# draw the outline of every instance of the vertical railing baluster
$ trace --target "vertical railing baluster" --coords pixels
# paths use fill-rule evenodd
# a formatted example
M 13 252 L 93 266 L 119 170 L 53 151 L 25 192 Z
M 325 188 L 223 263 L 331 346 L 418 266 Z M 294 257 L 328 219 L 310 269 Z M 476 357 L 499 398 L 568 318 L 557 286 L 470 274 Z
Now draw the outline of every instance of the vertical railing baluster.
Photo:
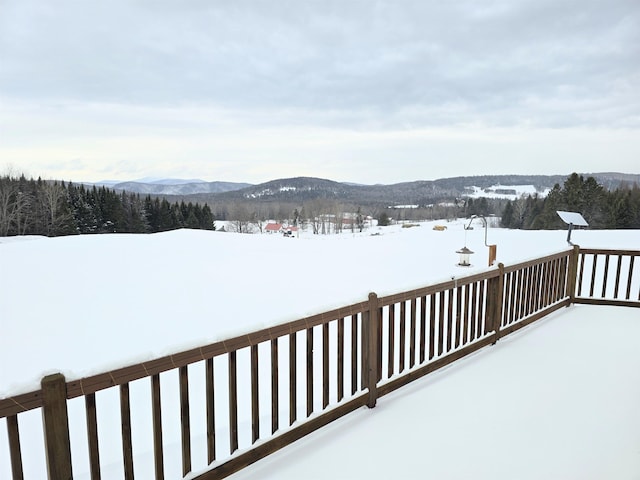
M 250 346 L 251 394 L 251 412 L 252 440 L 252 444 L 256 442 L 260 437 L 260 424 L 259 395 L 258 348 L 257 343 Z
M 551 262 L 550 261 L 551 279 L 549 286 L 550 293 L 549 298 L 551 303 L 556 302 L 562 298 L 565 294 L 564 290 L 562 287 L 562 283 L 559 278 L 562 274 L 562 265 L 560 261 L 556 259 Z
M 234 453 L 238 448 L 238 409 L 237 386 L 237 353 L 235 350 L 228 353 L 228 384 L 229 406 L 229 429 L 230 453 Z
M 351 318 L 351 394 L 354 395 L 358 388 L 358 344 L 359 346 L 358 337 L 358 324 L 357 315 L 352 315 Z
M 297 419 L 297 346 L 297 333 L 294 332 L 289 335 L 289 425 L 292 425 Z
M 517 278 L 516 306 L 516 315 L 515 319 L 516 321 L 520 320 L 523 316 L 523 302 L 525 281 L 524 276 L 525 278 L 525 272 L 521 269 L 517 271 L 518 280 Z
M 337 400 L 340 401 L 344 398 L 344 344 L 345 322 L 345 317 L 338 318 L 338 325 L 337 368 Z
M 610 255 L 608 254 L 605 255 L 604 264 L 604 275 L 602 289 L 601 297 L 605 299 L 606 295 L 608 276 L 609 265 Z
M 329 367 L 329 323 L 325 322 L 322 326 L 322 370 L 323 374 L 322 393 L 322 405 L 324 410 L 329 404 L 329 398 L 330 394 L 329 387 L 329 380 L 330 376 Z
M 567 296 L 567 284 L 569 280 L 570 264 L 570 256 L 568 255 L 560 258 L 561 264 L 561 277 L 560 275 L 561 283 L 561 287 L 559 296 L 559 300 L 564 300 Z
M 444 334 L 445 312 L 445 295 L 444 290 L 436 293 L 439 298 L 438 321 L 438 356 L 442 356 L 444 349 Z
M 541 283 L 541 265 L 537 263 L 534 267 L 533 272 L 532 298 L 532 312 L 537 312 L 540 308 L 540 299 L 541 291 L 540 293 Z
M 510 295 L 510 323 L 515 323 L 518 319 L 518 306 L 519 284 L 519 271 L 511 271 L 512 279 L 512 289 Z
M 580 297 L 582 293 L 582 289 L 584 270 L 586 256 L 585 252 L 580 254 L 580 259 L 579 274 L 577 282 L 577 296 Z
M 544 263 L 540 263 L 536 265 L 536 269 L 534 275 L 534 293 L 535 295 L 533 311 L 535 312 L 539 311 L 542 307 L 543 303 L 543 293 L 544 271 Z
M 470 336 L 471 340 L 475 340 L 476 336 L 477 308 L 477 282 L 474 282 L 470 285 L 471 289 L 471 299 L 470 322 Z
M 388 306 L 388 357 L 387 374 L 387 378 L 389 378 L 393 375 L 395 368 L 395 311 L 394 304 Z
M 399 372 L 401 373 L 405 370 L 406 347 L 406 301 L 401 301 L 400 305 L 399 344 Z
M 525 291 L 525 316 L 529 316 L 532 312 L 533 304 L 533 299 L 535 288 L 534 276 L 535 274 L 535 266 L 530 266 L 525 269 L 526 275 L 526 279 L 527 285 Z
M 383 329 L 382 325 L 383 311 L 383 307 L 378 307 L 376 313 L 377 317 L 376 326 L 376 349 L 377 359 L 376 357 L 377 381 L 382 380 L 382 366 L 383 360 L 382 356 L 383 344 Z M 377 294 L 376 297 L 376 305 L 377 303 Z
M 306 330 L 306 380 L 306 388 L 307 396 L 306 400 L 307 410 L 307 418 L 312 414 L 314 409 L 313 402 L 313 393 L 314 389 L 313 382 L 314 377 L 313 372 L 313 363 L 314 365 L 313 353 L 314 331 L 312 326 Z
M 367 388 L 367 383 L 368 379 L 367 374 L 367 367 L 368 363 L 367 356 L 368 352 L 367 343 L 368 339 L 367 335 L 365 331 L 367 327 L 368 323 L 368 310 L 362 313 L 360 328 L 361 327 L 360 339 L 359 343 L 360 353 L 360 366 L 359 370 L 360 376 L 360 389 L 363 390 Z
M 208 464 L 216 460 L 216 433 L 215 410 L 215 383 L 214 362 L 214 358 L 210 358 L 205 361 L 206 366 L 205 370 L 206 380 L 206 412 L 207 434 L 207 454 Z
M 447 308 L 447 337 L 446 348 L 448 353 L 452 349 L 453 333 L 453 302 L 454 290 L 450 288 L 447 292 L 448 305 Z
M 546 276 L 547 272 L 546 263 L 544 262 L 539 264 L 538 291 L 537 297 L 538 297 L 537 305 L 537 309 L 541 309 L 546 307 L 546 285 L 547 280 Z
M 486 313 L 485 334 L 495 331 L 495 327 L 496 297 L 497 299 L 496 290 L 496 278 L 491 278 L 487 280 L 487 294 Z
M 546 307 L 552 303 L 552 290 L 551 286 L 552 280 L 552 271 L 550 262 L 544 262 L 544 280 L 543 293 L 542 291 L 543 297 L 543 305 Z
M 519 269 L 514 272 L 516 285 L 515 292 L 515 299 L 514 308 L 515 312 L 514 317 L 514 323 L 519 321 L 523 316 L 522 302 L 524 287 L 523 288 L 524 282 L 525 273 L 523 269 Z
M 477 329 L 477 333 L 476 338 L 483 336 L 485 331 L 484 324 L 486 321 L 485 308 L 486 310 L 485 297 L 485 280 L 481 280 L 479 283 L 478 317 L 478 320 L 476 325 Z
M 545 266 L 545 282 L 544 280 L 545 287 L 544 306 L 546 307 L 552 304 L 555 300 L 553 293 L 553 284 L 554 276 L 555 268 L 554 270 L 555 262 L 548 262 Z M 568 293 L 562 292 L 563 297 Z M 573 284 L 575 289 L 575 277 Z
M 452 294 L 455 291 L 455 336 L 454 347 L 457 348 L 459 347 L 461 342 L 462 324 L 462 298 L 461 291 L 462 287 L 458 285 L 455 290 L 451 290 Z
M 161 392 L 160 375 L 156 374 L 151 376 L 152 402 L 153 431 L 154 457 L 154 462 L 155 476 L 156 480 L 164 480 L 164 461 L 163 457 L 161 407 Z
M 124 475 L 126 480 L 134 480 L 134 476 L 131 425 L 130 397 L 129 392 L 129 383 L 125 383 L 120 385 L 119 389 L 120 393 L 120 407 L 121 423 L 122 445 L 124 468 Z
M 629 271 L 627 279 L 627 283 L 626 294 L 625 299 L 628 300 L 631 298 L 631 291 L 632 281 L 633 271 L 635 256 L 632 255 L 630 258 Z
M 422 363 L 425 361 L 426 352 L 426 318 L 427 300 L 427 296 L 422 296 L 420 300 L 421 300 L 420 316 L 420 335 L 419 358 L 419 362 Z
M 513 271 L 506 274 L 505 293 L 506 291 L 504 310 L 504 321 L 505 327 L 511 323 L 511 310 L 510 306 L 511 302 L 511 287 L 512 275 Z
M 98 432 L 97 423 L 96 402 L 95 393 L 92 393 L 85 395 L 85 406 L 87 429 L 87 435 L 89 459 L 91 480 L 100 480 L 101 476 L 100 467 Z
M 581 252 L 580 257 L 580 272 L 578 278 L 578 291 L 576 294 L 579 298 L 582 294 L 582 280 L 584 277 L 584 270 L 585 254 Z
M 410 327 L 409 360 L 409 368 L 411 368 L 415 365 L 416 359 L 416 299 L 411 297 L 410 304 Z
M 620 279 L 622 267 L 622 263 L 623 257 L 622 255 L 617 255 L 618 260 L 617 262 L 615 279 L 614 292 L 614 299 L 618 299 L 619 289 Z
M 589 297 L 593 297 L 594 296 L 594 292 L 596 273 L 598 256 L 597 254 L 593 254 L 593 260 L 591 276 L 590 288 L 589 293 Z
M 10 457 L 12 476 L 12 480 L 24 480 L 22 457 L 20 442 L 19 428 L 17 415 L 11 415 L 6 418 Z
M 435 353 L 435 349 L 436 313 L 436 297 L 435 293 L 430 295 L 429 308 L 429 353 L 428 357 L 430 361 L 434 357 Z
M 279 428 L 279 369 L 278 346 L 278 338 L 275 338 L 270 341 L 271 347 L 271 419 L 272 417 L 271 426 L 271 431 L 273 435 Z
M 566 275 L 566 269 L 565 258 L 557 258 L 556 261 L 557 269 L 556 267 L 557 288 L 556 301 L 560 301 L 563 297 L 565 292 L 565 285 L 564 283 Z
M 191 445 L 190 422 L 189 388 L 188 371 L 188 366 L 179 367 L 179 382 L 180 404 L 181 430 L 182 456 L 182 460 L 183 476 L 186 476 L 191 470 Z
M 470 341 L 470 333 L 471 311 L 470 299 L 471 289 L 471 284 L 467 284 L 464 286 L 464 290 L 463 325 L 463 343 L 465 344 Z

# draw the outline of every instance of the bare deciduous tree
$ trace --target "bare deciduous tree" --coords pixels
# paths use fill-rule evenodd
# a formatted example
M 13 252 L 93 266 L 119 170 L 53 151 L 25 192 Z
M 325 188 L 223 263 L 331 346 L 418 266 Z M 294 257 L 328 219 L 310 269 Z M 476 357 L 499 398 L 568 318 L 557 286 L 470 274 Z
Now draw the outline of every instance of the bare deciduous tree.
M 57 233 L 60 227 L 70 220 L 69 212 L 62 210 L 63 202 L 67 193 L 66 189 L 55 181 L 53 182 L 45 182 L 41 190 L 41 199 L 44 211 L 44 221 L 47 235 L 52 235 Z
M 8 177 L 4 178 L 0 178 L 0 236 L 6 236 L 9 234 L 24 234 L 28 225 L 29 219 L 29 210 L 32 200 L 31 195 L 25 192 L 20 191 L 19 186 Z

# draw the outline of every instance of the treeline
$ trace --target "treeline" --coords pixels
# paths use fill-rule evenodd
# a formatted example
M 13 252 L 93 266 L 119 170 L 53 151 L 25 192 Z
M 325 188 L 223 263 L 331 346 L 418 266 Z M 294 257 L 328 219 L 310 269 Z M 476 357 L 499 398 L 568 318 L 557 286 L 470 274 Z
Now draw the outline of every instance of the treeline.
M 29 235 L 55 236 L 77 234 L 104 233 L 151 233 L 183 228 L 215 230 L 213 214 L 207 205 L 180 202 L 173 203 L 148 196 L 141 198 L 139 194 L 121 193 L 102 187 L 88 187 L 62 182 L 27 179 L 23 176 L 16 178 L 5 176 L 0 178 L 0 236 Z
M 559 229 L 567 227 L 555 212 L 559 211 L 571 211 L 581 213 L 592 229 L 629 229 L 640 228 L 640 189 L 636 183 L 632 186 L 624 185 L 612 191 L 607 190 L 592 177 L 584 178 L 580 175 L 573 173 L 567 178 L 562 187 L 557 183 L 545 198 L 535 195 L 522 198 L 509 202 L 505 207 L 502 213 L 502 227 L 518 229 Z

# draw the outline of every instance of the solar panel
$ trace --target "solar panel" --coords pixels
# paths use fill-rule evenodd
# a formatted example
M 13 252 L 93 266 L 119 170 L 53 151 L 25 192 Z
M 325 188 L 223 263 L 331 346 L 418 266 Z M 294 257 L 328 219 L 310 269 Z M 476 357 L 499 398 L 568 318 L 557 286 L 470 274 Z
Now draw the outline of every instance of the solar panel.
M 557 211 L 557 213 L 564 222 L 570 225 L 588 227 L 588 223 L 580 213 L 575 212 Z

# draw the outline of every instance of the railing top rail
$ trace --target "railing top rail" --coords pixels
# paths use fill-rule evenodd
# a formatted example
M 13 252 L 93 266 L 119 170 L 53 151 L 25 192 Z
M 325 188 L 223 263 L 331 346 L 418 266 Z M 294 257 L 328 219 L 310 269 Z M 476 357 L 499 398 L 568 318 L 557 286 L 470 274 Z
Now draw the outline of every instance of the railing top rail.
M 570 256 L 574 249 L 569 249 L 553 254 L 533 259 L 519 263 L 507 266 L 506 265 L 503 272 L 508 273 L 515 271 L 533 266 L 550 261 Z
M 580 248 L 580 254 L 603 254 L 629 256 L 640 256 L 640 250 L 628 250 L 606 249 L 582 248 Z
M 496 277 L 501 275 L 497 267 L 487 271 L 462 277 L 457 277 L 451 280 L 408 291 L 390 295 L 379 297 L 379 302 L 381 307 L 425 296 L 481 281 Z
M 41 407 L 43 405 L 42 394 L 42 390 L 39 389 L 34 391 L 0 399 L 0 418 L 3 418 L 21 413 Z
M 69 399 L 96 392 L 100 390 L 119 385 L 181 367 L 274 339 L 313 327 L 334 320 L 363 312 L 368 308 L 368 301 L 354 304 L 314 315 L 301 319 L 235 337 L 163 357 L 88 377 L 67 382 L 67 395 Z
M 334 320 L 352 315 L 358 314 L 368 309 L 369 303 L 365 301 L 278 325 L 195 348 L 106 372 L 67 382 L 67 395 L 69 399 L 93 393 L 108 388 L 120 385 L 211 358 L 310 328 Z M 42 406 L 41 389 L 33 392 L 18 395 L 0 400 L 0 418 L 6 417 Z

